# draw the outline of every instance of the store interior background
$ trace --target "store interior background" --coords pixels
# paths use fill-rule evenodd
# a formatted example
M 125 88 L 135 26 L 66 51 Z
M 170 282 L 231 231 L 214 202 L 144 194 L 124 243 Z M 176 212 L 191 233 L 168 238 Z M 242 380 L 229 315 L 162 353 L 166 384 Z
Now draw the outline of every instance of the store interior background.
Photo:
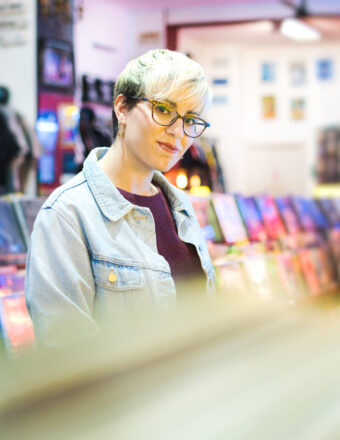
M 81 75 L 113 81 L 128 61 L 152 48 L 169 46 L 167 29 L 177 27 L 177 42 L 172 38 L 169 45 L 192 56 L 203 65 L 212 84 L 215 100 L 207 116 L 212 125 L 207 135 L 215 141 L 228 192 L 257 195 L 264 192 L 272 195 L 297 194 L 311 196 L 317 182 L 316 166 L 318 151 L 317 139 L 319 130 L 340 125 L 340 75 L 340 1 L 307 1 L 308 11 L 312 16 L 325 15 L 333 17 L 325 24 L 322 41 L 311 43 L 296 43 L 282 36 L 272 20 L 279 20 L 293 15 L 293 10 L 278 0 L 180 1 L 158 1 L 86 0 L 73 2 L 76 10 L 73 34 L 76 82 L 76 105 L 80 99 Z M 11 106 L 21 113 L 33 127 L 37 121 L 37 2 L 29 0 L 25 12 L 26 28 L 21 32 L 24 43 L 19 45 L 0 45 L 1 68 L 0 83 L 11 90 Z M 294 86 L 290 83 L 289 68 L 293 62 L 306 63 L 306 84 Z M 332 78 L 324 82 L 317 77 L 316 65 L 317 59 L 331 59 L 334 67 Z M 276 116 L 272 119 L 262 118 L 262 96 L 274 96 L 276 101 Z M 303 98 L 305 102 L 305 114 L 302 120 L 292 120 L 290 106 L 293 98 Z M 261 64 L 265 62 L 275 63 L 275 81 L 261 82 Z M 36 191 L 33 177 L 26 191 L 33 195 Z M 213 80 L 226 79 L 226 84 L 213 85 Z
M 123 438 L 233 438 L 314 439 L 339 438 L 339 330 L 340 227 L 338 222 L 335 228 L 323 230 L 322 241 L 303 228 L 297 235 L 305 240 L 290 249 L 290 238 L 297 238 L 288 227 L 282 238 L 282 250 L 272 246 L 280 239 L 252 240 L 221 245 L 226 260 L 215 259 L 220 287 L 219 303 L 191 304 L 178 315 L 145 317 L 143 321 L 122 319 L 102 340 L 86 341 L 83 346 L 58 352 L 36 353 L 37 357 L 25 357 L 34 347 L 34 331 L 25 305 L 24 290 L 26 248 L 15 250 L 17 271 L 7 276 L 18 281 L 11 294 L 3 288 L 0 321 L 7 351 L 0 349 L 0 406 L 4 411 L 4 438 L 44 439 L 49 438 Z M 308 10 L 312 16 L 327 15 L 321 42 L 295 43 L 280 35 L 275 22 L 293 15 L 292 9 L 277 0 L 73 0 L 75 17 L 72 33 L 68 24 L 62 37 L 73 42 L 76 89 L 64 99 L 70 105 L 81 106 L 82 75 L 113 82 L 129 60 L 153 48 L 167 47 L 188 53 L 206 68 L 214 92 L 214 102 L 207 116 L 211 126 L 207 135 L 215 142 L 228 193 L 254 196 L 260 194 L 314 196 L 317 183 L 318 133 L 329 127 L 340 128 L 340 0 L 308 0 Z M 37 118 L 48 94 L 52 102 L 58 93 L 42 91 L 38 83 L 38 4 L 51 4 L 53 0 L 7 0 L 4 5 L 23 5 L 21 13 L 3 17 L 0 4 L 0 22 L 17 22 L 16 30 L 0 27 L 0 83 L 11 91 L 10 106 L 24 116 L 30 127 L 37 127 Z M 25 191 L 30 196 L 45 195 L 63 180 L 60 168 L 55 182 L 42 188 L 33 169 Z M 300 85 L 291 85 L 290 67 L 293 62 L 306 65 L 306 82 Z M 265 95 L 276 98 L 276 118 L 263 119 L 262 99 Z M 319 80 L 316 62 L 321 59 L 331 60 L 334 70 L 328 80 Z M 290 104 L 293 98 L 305 99 L 305 118 L 292 120 Z M 261 65 L 266 62 L 275 64 L 275 81 L 261 81 Z M 328 248 L 337 247 L 335 280 L 329 274 Z M 66 143 L 53 152 L 60 167 L 63 154 L 71 151 L 74 145 Z M 110 117 L 111 105 L 97 105 L 96 109 L 104 119 Z M 35 202 L 36 213 L 43 202 L 37 196 Z M 3 268 L 12 261 L 1 255 Z M 230 230 L 235 236 L 239 231 L 236 223 Z M 242 300 L 261 299 L 254 304 Z M 275 267 L 287 270 L 275 272 Z

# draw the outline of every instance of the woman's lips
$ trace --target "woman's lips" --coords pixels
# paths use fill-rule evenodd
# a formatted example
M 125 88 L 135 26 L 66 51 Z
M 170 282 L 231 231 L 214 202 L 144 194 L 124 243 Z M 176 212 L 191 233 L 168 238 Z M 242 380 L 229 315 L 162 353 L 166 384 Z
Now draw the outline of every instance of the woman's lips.
M 171 153 L 176 153 L 180 150 L 173 145 L 169 143 L 161 142 L 157 142 L 160 146 L 164 150 Z

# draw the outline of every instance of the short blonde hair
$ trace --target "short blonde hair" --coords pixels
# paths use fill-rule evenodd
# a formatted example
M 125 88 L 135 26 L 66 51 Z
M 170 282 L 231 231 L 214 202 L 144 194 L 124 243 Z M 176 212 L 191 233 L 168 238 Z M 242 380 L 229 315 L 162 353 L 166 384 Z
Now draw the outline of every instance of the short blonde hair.
M 189 110 L 201 112 L 210 104 L 212 95 L 204 70 L 197 62 L 180 52 L 163 49 L 154 49 L 130 61 L 126 66 L 119 76 L 115 85 L 113 100 L 115 101 L 116 97 L 121 94 L 125 96 L 127 106 L 131 109 L 139 101 L 134 98 L 146 97 L 157 100 L 165 100 L 170 98 L 178 104 L 184 104 L 189 103 L 194 107 Z M 117 125 L 115 119 L 113 125 Z

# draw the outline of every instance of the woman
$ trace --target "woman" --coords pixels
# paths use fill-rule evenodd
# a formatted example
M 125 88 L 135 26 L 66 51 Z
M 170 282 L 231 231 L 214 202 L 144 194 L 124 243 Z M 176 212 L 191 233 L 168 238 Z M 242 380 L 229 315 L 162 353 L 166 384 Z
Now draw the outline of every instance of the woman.
M 34 323 L 37 339 L 49 344 L 58 344 L 62 339 L 64 326 L 72 322 L 72 340 L 98 332 L 97 317 L 105 311 L 111 321 L 123 310 L 129 310 L 141 304 L 156 306 L 173 304 L 176 298 L 175 281 L 185 274 L 204 274 L 208 287 L 213 287 L 215 274 L 204 239 L 188 198 L 182 191 L 171 185 L 161 173 L 169 170 L 183 155 L 209 124 L 200 116 L 210 98 L 211 93 L 202 68 L 183 54 L 156 49 L 130 62 L 118 78 L 114 93 L 114 144 L 109 148 L 95 148 L 84 162 L 83 171 L 53 193 L 44 204 L 35 222 L 27 264 L 26 294 L 30 312 Z

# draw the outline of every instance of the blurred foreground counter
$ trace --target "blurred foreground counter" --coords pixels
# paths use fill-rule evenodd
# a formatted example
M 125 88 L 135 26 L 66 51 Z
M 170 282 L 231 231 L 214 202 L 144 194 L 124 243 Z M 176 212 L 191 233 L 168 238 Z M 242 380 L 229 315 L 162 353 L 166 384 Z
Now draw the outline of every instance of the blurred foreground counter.
M 13 362 L 4 357 L 0 364 L 0 379 L 1 439 L 91 439 L 95 438 L 136 439 L 276 439 L 340 439 L 340 353 L 339 349 L 340 307 L 318 308 L 315 302 L 310 306 L 293 306 L 220 299 L 184 302 L 176 312 L 157 314 L 134 314 L 103 332 L 101 337 L 60 350 L 34 352 Z

